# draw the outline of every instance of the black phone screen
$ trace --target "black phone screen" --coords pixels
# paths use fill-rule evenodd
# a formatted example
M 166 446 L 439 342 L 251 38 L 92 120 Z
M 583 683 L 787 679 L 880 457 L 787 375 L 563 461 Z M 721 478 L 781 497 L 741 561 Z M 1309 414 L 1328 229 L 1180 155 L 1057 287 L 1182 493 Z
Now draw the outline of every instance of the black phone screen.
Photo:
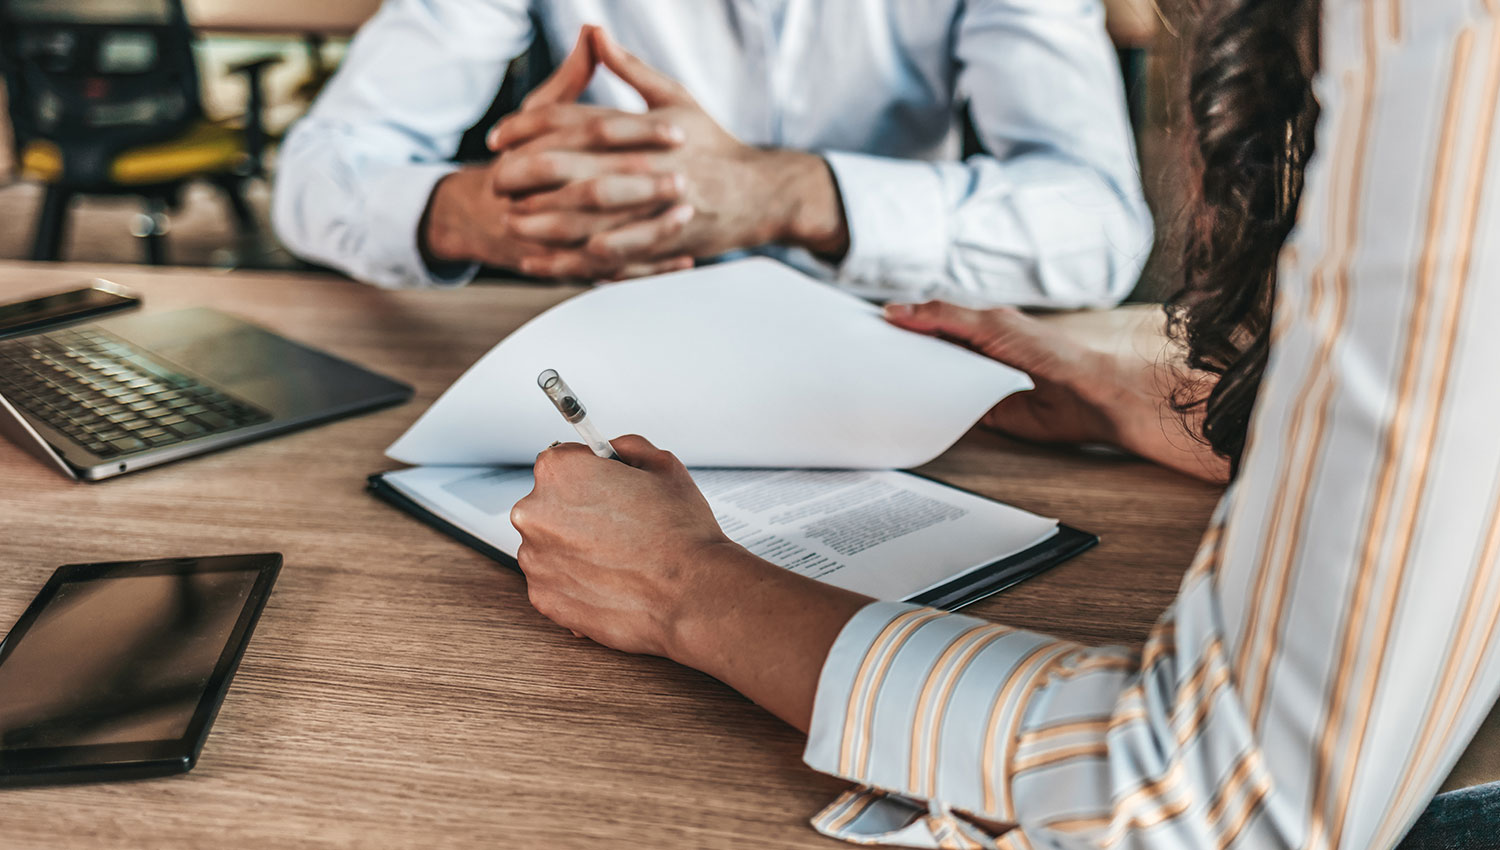
M 0 305 L 0 336 L 39 330 L 49 326 L 105 314 L 137 305 L 140 299 L 126 293 L 96 287 L 71 291 L 24 301 Z

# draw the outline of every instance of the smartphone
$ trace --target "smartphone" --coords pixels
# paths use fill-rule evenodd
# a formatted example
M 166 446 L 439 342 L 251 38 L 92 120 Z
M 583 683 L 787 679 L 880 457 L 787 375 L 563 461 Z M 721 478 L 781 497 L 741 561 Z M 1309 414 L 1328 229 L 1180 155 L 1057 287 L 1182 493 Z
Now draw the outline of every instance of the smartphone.
M 40 331 L 137 307 L 141 302 L 140 296 L 125 287 L 103 280 L 94 280 L 88 287 L 27 300 L 0 305 L 0 339 Z
M 144 778 L 185 772 L 194 765 L 277 576 L 282 560 L 278 553 L 69 565 L 58 569 L 0 645 L 0 787 Z

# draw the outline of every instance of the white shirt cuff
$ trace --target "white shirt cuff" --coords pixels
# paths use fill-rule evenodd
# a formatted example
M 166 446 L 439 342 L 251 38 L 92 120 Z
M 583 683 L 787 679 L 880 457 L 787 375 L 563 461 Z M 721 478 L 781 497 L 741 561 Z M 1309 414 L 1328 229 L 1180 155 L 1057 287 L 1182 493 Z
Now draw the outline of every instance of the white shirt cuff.
M 364 196 L 370 207 L 370 243 L 365 247 L 370 256 L 370 282 L 385 288 L 428 287 L 447 287 L 467 284 L 477 273 L 479 265 L 458 263 L 436 269 L 430 268 L 422 258 L 418 231 L 431 194 L 438 181 L 459 168 L 455 163 L 408 163 L 386 169 L 369 178 Z
M 844 152 L 824 152 L 824 156 L 834 176 L 841 196 L 850 238 L 850 248 L 838 270 L 838 278 L 889 290 L 892 294 L 932 291 L 943 287 L 950 248 L 950 211 L 945 203 L 942 177 L 934 164 Z

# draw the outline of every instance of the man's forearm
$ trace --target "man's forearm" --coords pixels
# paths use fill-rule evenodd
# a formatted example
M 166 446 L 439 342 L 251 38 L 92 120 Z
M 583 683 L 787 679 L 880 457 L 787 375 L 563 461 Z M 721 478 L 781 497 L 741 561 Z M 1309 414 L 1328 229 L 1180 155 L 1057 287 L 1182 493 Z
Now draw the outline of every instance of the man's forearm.
M 761 150 L 753 170 L 765 191 L 769 202 L 766 207 L 769 231 L 766 241 L 803 248 L 827 259 L 837 261 L 847 253 L 849 245 L 848 225 L 837 184 L 825 160 L 816 154 L 786 150 Z
M 423 259 L 430 267 L 473 262 L 478 258 L 472 237 L 477 216 L 468 200 L 475 196 L 477 184 L 486 180 L 487 168 L 468 166 L 445 176 L 435 184 L 418 228 L 418 242 Z
M 782 236 L 784 243 L 804 248 L 818 255 L 834 261 L 841 259 L 848 251 L 850 238 L 847 219 L 836 180 L 826 161 L 819 155 L 802 152 L 780 151 L 778 155 L 778 170 L 781 175 L 783 196 L 790 205 L 785 214 L 786 229 Z

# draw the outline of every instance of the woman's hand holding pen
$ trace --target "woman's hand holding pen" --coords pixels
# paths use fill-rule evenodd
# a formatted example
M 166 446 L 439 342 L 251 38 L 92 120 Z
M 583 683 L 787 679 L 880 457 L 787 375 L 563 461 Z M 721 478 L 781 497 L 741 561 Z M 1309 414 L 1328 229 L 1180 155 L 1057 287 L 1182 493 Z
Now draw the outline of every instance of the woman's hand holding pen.
M 664 656 L 719 678 L 793 724 L 806 729 L 823 660 L 843 624 L 869 599 L 802 577 L 758 559 L 725 537 L 709 506 L 682 464 L 641 437 L 629 436 L 612 441 L 623 463 L 598 458 L 581 444 L 566 444 L 543 451 L 535 465 L 536 489 L 514 507 L 510 519 L 523 538 L 517 560 L 527 578 L 529 597 L 537 610 L 563 627 L 618 650 Z
M 510 518 L 524 539 L 517 558 L 527 577 L 531 602 L 544 615 L 601 643 L 624 651 L 671 656 L 679 623 L 684 622 L 683 603 L 697 595 L 707 572 L 700 567 L 738 549 L 721 531 L 707 503 L 677 458 L 638 437 L 624 437 L 612 441 L 624 464 L 600 459 L 580 443 L 562 444 L 540 453 L 534 466 L 536 489 L 514 507 Z

